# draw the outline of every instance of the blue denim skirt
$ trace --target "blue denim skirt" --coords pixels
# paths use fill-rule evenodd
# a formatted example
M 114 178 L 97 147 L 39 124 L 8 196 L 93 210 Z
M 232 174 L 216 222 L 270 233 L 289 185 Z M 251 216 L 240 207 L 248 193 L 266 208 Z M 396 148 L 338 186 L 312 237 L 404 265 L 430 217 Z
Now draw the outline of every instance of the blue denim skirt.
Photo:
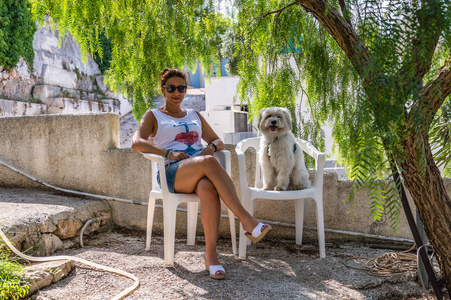
M 174 185 L 175 177 L 178 167 L 183 160 L 178 161 L 173 163 L 171 163 L 165 166 L 166 176 L 167 180 L 168 188 L 171 193 L 175 193 L 174 189 Z M 158 170 L 157 179 L 157 180 L 161 187 L 160 180 L 160 175 Z

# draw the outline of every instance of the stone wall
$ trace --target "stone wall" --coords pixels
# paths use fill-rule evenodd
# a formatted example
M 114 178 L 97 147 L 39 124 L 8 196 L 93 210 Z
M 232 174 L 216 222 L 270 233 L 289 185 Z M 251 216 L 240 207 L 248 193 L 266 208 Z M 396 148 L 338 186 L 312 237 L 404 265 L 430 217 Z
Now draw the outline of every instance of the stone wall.
M 42 113 L 51 114 L 56 114 L 104 112 L 120 113 L 120 100 L 126 101 L 123 97 L 107 89 L 104 83 L 104 78 L 95 62 L 89 54 L 83 58 L 79 47 L 70 34 L 62 38 L 57 30 L 52 30 L 50 26 L 38 27 L 34 36 L 33 45 L 35 56 L 31 72 L 22 58 L 15 69 L 4 70 L 0 66 L 0 100 L 17 100 L 33 102 L 37 102 L 44 105 L 43 109 L 34 111 L 30 110 L 23 113 L 22 103 L 14 104 L 0 103 L 0 116 L 14 116 L 16 112 L 20 115 L 30 115 Z M 10 109 L 11 104 L 15 107 Z
M 53 115 L 0 118 L 0 160 L 5 162 L 45 182 L 63 188 L 143 202 L 147 201 L 151 183 L 150 177 L 151 165 L 142 155 L 129 149 L 119 149 L 119 118 L 118 114 L 104 113 L 87 115 Z M 351 206 L 345 202 L 352 182 L 348 181 L 338 181 L 336 173 L 326 172 L 324 176 L 324 200 L 325 228 L 386 236 L 395 236 L 391 231 L 385 216 L 382 221 L 373 221 L 370 216 L 368 191 L 364 191 L 356 196 L 358 204 L 351 211 Z M 284 226 L 275 226 L 273 236 L 294 238 L 294 210 L 292 201 L 279 201 L 257 200 L 254 214 L 260 219 L 273 221 Z M 131 228 L 145 229 L 147 210 L 146 206 L 114 201 L 109 201 L 113 211 L 113 220 L 116 225 Z M 11 187 L 38 187 L 37 183 L 29 180 L 5 167 L 0 165 L 0 186 Z M 308 229 L 316 226 L 314 203 L 307 201 L 305 238 L 316 240 L 316 232 Z M 232 152 L 232 177 L 239 193 L 238 169 L 236 156 L 233 145 L 227 145 L 227 149 Z M 403 214 L 401 214 L 400 229 L 396 237 L 412 239 Z M 185 212 L 178 212 L 177 232 L 186 232 Z M 158 208 L 155 214 L 155 230 L 162 230 L 162 209 Z M 228 221 L 225 217 L 221 222 L 221 234 L 228 234 Z M 252 171 L 256 161 L 247 153 L 247 168 Z M 328 240 L 337 237 L 328 230 L 326 236 Z M 451 189 L 450 179 L 445 179 L 447 190 Z M 201 233 L 201 222 L 198 229 Z M 227 211 L 223 206 L 223 214 Z
M 5 69 L 0 65 L 0 99 L 27 100 L 31 98 L 33 86 L 39 82 L 39 78 L 36 72 L 30 73 L 27 65 L 25 61 L 21 58 L 15 69 Z
M 33 67 L 36 71 L 39 77 L 44 78 L 47 66 L 48 67 L 56 68 L 69 71 L 77 70 L 78 73 L 83 73 L 89 76 L 99 75 L 101 73 L 97 65 L 91 56 L 87 56 L 84 62 L 82 58 L 80 49 L 77 43 L 73 39 L 71 35 L 61 38 L 58 30 L 53 30 L 47 25 L 43 27 L 38 26 L 37 30 L 34 36 L 33 45 L 35 56 Z M 89 86 L 88 86 L 82 89 L 89 89 Z M 83 87 L 80 82 L 79 88 Z

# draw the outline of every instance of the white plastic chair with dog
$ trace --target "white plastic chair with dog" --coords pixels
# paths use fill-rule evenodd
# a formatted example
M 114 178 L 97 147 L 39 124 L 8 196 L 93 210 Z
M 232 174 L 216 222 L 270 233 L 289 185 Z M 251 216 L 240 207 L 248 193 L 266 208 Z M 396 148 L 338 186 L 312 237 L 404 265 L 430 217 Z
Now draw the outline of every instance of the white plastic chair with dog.
M 241 201 L 244 207 L 253 215 L 254 213 L 254 203 L 256 199 L 283 200 L 295 200 L 295 216 L 296 244 L 302 245 L 302 241 L 304 217 L 304 203 L 306 199 L 311 198 L 316 202 L 316 214 L 320 257 L 322 258 L 326 257 L 325 246 L 324 220 L 323 207 L 323 178 L 325 158 L 325 154 L 317 150 L 311 143 L 301 139 L 296 139 L 297 143 L 303 151 L 315 159 L 315 175 L 312 187 L 301 190 L 280 191 L 266 190 L 262 190 L 263 184 L 260 165 L 258 159 L 258 153 L 260 145 L 260 137 L 244 139 L 236 145 L 236 151 L 238 159 L 240 185 Z M 246 170 L 245 153 L 248 148 L 255 148 L 255 182 L 254 187 L 249 187 Z M 245 230 L 240 225 L 239 250 L 239 259 L 246 259 L 247 247 L 250 241 L 245 236 Z
M 172 267 L 174 264 L 175 240 L 176 216 L 178 204 L 187 202 L 187 245 L 194 245 L 197 225 L 198 205 L 200 201 L 199 197 L 195 194 L 171 193 L 168 188 L 166 176 L 165 172 L 160 172 L 160 184 L 158 184 L 156 170 L 165 170 L 164 158 L 160 156 L 148 153 L 143 153 L 144 157 L 152 161 L 152 189 L 149 196 L 146 239 L 146 251 L 150 250 L 154 213 L 156 199 L 163 199 L 163 215 L 164 237 L 164 263 L 166 267 Z M 216 151 L 215 155 L 230 177 L 231 173 L 231 153 L 226 150 Z M 229 219 L 232 243 L 232 252 L 236 256 L 236 239 L 235 218 L 232 212 L 228 210 Z

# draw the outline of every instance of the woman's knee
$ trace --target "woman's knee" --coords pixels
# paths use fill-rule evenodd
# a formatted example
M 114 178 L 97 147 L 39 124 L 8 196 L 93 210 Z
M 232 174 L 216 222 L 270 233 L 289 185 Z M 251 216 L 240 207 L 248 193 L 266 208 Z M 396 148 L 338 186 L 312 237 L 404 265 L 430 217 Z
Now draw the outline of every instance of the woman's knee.
M 214 185 L 208 178 L 204 177 L 198 182 L 197 186 L 196 191 L 197 194 L 201 193 L 202 194 L 208 194 L 211 196 L 215 196 L 215 198 L 218 194 L 216 189 Z
M 215 157 L 210 155 L 205 155 L 207 156 L 202 156 L 198 157 L 199 160 L 202 168 L 203 168 L 206 170 L 216 170 L 223 167 L 221 165 Z

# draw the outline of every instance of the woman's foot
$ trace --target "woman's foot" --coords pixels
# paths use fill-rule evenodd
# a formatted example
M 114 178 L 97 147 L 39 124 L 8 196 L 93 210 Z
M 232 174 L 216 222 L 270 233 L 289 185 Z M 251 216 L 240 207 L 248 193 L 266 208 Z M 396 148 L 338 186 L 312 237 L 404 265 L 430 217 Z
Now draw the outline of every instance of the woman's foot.
M 247 237 L 255 244 L 257 243 L 266 236 L 266 234 L 273 228 L 268 224 L 264 224 L 260 222 L 257 226 L 253 229 L 252 234 L 248 232 L 245 233 L 246 238 Z
M 225 271 L 222 265 L 219 264 L 215 265 L 209 265 L 209 264 L 205 256 L 204 257 L 205 269 L 210 272 L 209 273 L 210 277 L 214 279 L 223 279 L 226 275 Z

